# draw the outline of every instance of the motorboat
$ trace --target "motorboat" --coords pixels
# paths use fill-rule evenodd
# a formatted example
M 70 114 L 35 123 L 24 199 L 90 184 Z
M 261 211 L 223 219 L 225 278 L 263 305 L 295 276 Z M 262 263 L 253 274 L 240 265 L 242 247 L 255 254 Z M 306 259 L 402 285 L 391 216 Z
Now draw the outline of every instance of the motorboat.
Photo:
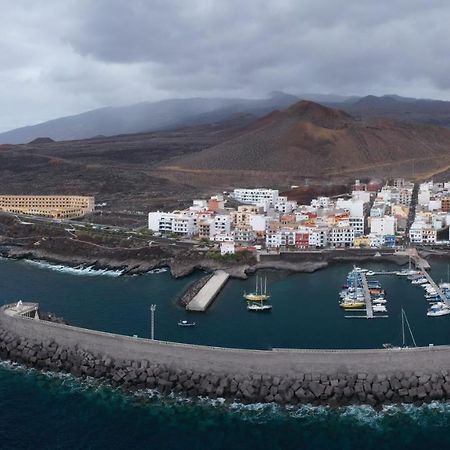
M 365 307 L 365 303 L 364 301 L 354 300 L 347 300 L 340 303 L 339 306 L 344 309 L 358 309 L 363 308 Z
M 261 304 L 251 303 L 250 302 L 247 304 L 247 308 L 249 311 L 260 312 L 270 312 L 272 309 L 272 305 L 264 304 L 263 305 L 261 301 Z
M 196 326 L 196 323 L 194 322 L 190 322 L 186 320 L 181 320 L 178 322 L 178 326 L 185 327 L 191 327 Z
M 372 302 L 374 305 L 381 304 L 386 304 L 387 302 L 387 300 L 383 298 L 377 298 L 372 301 Z
M 442 316 L 450 314 L 450 307 L 445 304 L 446 303 L 440 302 L 435 303 L 437 304 L 432 305 L 428 311 L 427 312 L 427 316 L 432 317 Z
M 368 276 L 372 276 L 376 275 L 376 272 L 368 270 L 370 271 L 366 272 L 367 277 Z
M 372 307 L 373 312 L 387 312 L 387 310 L 386 306 L 382 305 L 374 304 Z
M 417 278 L 412 280 L 411 284 L 416 285 L 421 285 L 426 283 L 429 281 L 424 277 L 420 277 L 422 278 Z
M 395 274 L 398 276 L 412 276 L 421 275 L 421 272 L 413 269 L 403 269 L 405 270 L 397 271 Z

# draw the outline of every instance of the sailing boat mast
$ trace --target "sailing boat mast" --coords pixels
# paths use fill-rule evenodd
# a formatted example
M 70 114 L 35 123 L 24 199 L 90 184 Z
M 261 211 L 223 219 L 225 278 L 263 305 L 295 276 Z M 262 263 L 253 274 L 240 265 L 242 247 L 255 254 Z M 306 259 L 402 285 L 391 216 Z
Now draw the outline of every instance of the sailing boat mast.
M 404 311 L 402 307 L 401 311 L 402 327 L 402 347 L 405 347 L 405 337 L 404 320 Z
M 401 346 L 405 347 L 405 331 L 404 326 L 405 320 L 413 343 L 416 348 L 417 346 L 417 345 L 413 334 L 407 317 L 405 312 L 402 307 L 401 313 L 402 311 L 402 331 L 403 345 Z

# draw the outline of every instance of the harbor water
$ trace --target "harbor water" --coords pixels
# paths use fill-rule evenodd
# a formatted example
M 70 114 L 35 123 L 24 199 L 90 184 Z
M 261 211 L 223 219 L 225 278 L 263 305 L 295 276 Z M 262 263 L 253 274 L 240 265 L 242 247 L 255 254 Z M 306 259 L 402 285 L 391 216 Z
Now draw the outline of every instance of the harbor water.
M 68 376 L 46 374 L 5 363 L 0 363 L 0 447 L 6 449 L 84 449 L 161 448 L 174 449 L 199 448 L 342 449 L 374 448 L 395 449 L 449 448 L 450 404 L 440 403 L 417 407 L 410 405 L 390 407 L 377 412 L 368 407 L 352 407 L 339 409 L 307 407 L 286 408 L 269 405 L 232 405 L 208 401 L 187 401 L 175 398 L 161 398 L 147 391 L 132 395 Z M 0 304 L 19 300 L 38 301 L 43 309 L 64 317 L 70 324 L 148 338 L 150 331 L 150 304 L 157 304 L 155 337 L 163 340 L 246 348 L 295 347 L 314 348 L 379 348 L 386 342 L 401 344 L 401 308 L 405 310 L 418 345 L 450 344 L 450 316 L 426 318 L 427 303 L 421 288 L 412 286 L 407 279 L 389 275 L 376 277 L 387 292 L 388 319 L 344 319 L 347 314 L 338 307 L 338 294 L 352 266 L 348 264 L 336 265 L 316 273 L 291 275 L 273 271 L 265 272 L 274 311 L 268 314 L 248 313 L 242 294 L 253 290 L 255 279 L 229 281 L 206 313 L 188 313 L 177 305 L 177 299 L 200 274 L 178 280 L 172 279 L 169 272 L 132 277 L 78 274 L 23 261 L 0 260 Z M 435 281 L 447 281 L 447 262 L 433 261 L 431 273 Z M 394 265 L 369 263 L 363 266 L 373 270 L 396 270 Z M 198 325 L 193 328 L 177 327 L 179 319 L 194 320 Z

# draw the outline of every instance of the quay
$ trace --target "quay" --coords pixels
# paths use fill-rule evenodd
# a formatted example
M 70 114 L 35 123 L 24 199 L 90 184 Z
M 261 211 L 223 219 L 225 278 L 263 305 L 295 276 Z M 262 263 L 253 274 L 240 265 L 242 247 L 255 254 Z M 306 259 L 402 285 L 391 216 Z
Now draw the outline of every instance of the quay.
M 229 277 L 228 273 L 222 270 L 217 270 L 214 274 L 186 306 L 186 310 L 191 311 L 197 311 L 204 312 L 208 307 L 226 283 Z
M 369 319 L 373 319 L 374 317 L 372 304 L 370 292 L 368 286 L 366 275 L 365 273 L 361 273 L 360 275 L 361 277 L 364 296 L 364 300 L 366 305 L 366 317 Z

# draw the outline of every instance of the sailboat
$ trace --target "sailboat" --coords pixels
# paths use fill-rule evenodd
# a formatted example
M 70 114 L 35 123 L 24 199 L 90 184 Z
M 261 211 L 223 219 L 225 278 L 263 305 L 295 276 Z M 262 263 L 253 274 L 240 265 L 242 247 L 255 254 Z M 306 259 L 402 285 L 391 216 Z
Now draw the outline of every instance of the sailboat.
M 398 276 L 413 276 L 420 273 L 420 272 L 415 269 L 412 269 L 411 262 L 411 256 L 409 256 L 409 260 L 408 269 L 404 269 L 395 273 Z
M 260 284 L 258 293 L 258 277 L 256 277 L 256 280 L 255 291 L 256 292 L 247 294 L 248 293 L 244 293 L 243 297 L 248 301 L 253 302 L 261 302 L 269 299 L 270 297 L 269 293 L 268 295 L 267 293 L 267 278 L 264 279 L 264 290 L 263 287 L 263 281 L 261 277 L 259 280 Z
M 401 310 L 402 336 L 402 344 L 401 348 L 407 348 L 406 342 L 405 327 L 405 322 L 407 326 L 411 337 L 411 339 L 414 346 L 415 347 L 417 347 L 417 345 L 408 320 L 405 312 L 403 308 Z M 384 344 L 383 343 L 383 348 L 389 349 L 394 348 L 392 344 L 388 343 Z

